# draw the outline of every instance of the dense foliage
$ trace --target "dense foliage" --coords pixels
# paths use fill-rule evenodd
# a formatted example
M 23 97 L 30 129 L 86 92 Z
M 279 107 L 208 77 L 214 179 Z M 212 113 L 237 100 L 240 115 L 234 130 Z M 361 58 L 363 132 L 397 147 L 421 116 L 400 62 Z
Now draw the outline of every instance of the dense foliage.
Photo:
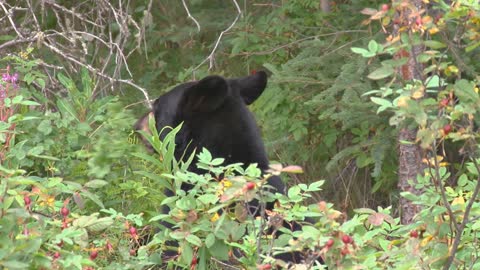
M 274 254 L 293 250 L 303 253 L 308 260 L 302 266 L 323 269 L 311 259 L 320 255 L 328 267 L 338 269 L 475 269 L 479 266 L 478 253 L 480 224 L 479 93 L 480 4 L 476 1 L 433 1 L 421 9 L 410 1 L 331 1 L 330 12 L 320 10 L 320 1 L 297 0 L 268 2 L 211 0 L 179 1 L 82 1 L 25 1 L 1 3 L 0 86 L 0 266 L 9 269 L 140 269 L 158 266 L 191 269 L 269 269 L 286 265 L 273 259 Z M 224 164 L 221 158 L 211 156 L 207 150 L 198 151 L 199 165 L 209 171 L 203 176 L 185 171 L 189 164 L 173 159 L 175 126 L 165 140 L 147 136 L 157 154 L 147 153 L 131 129 L 144 106 L 137 101 L 158 95 L 171 85 L 212 73 L 238 76 L 260 69 L 269 70 L 272 82 L 254 108 L 272 159 L 302 167 L 275 165 L 270 173 L 281 174 L 291 187 L 286 195 L 263 192 L 266 177 L 254 165 L 244 168 L 236 164 Z M 399 192 L 395 187 L 398 170 L 398 143 L 421 145 L 425 170 L 412 184 L 422 193 Z M 264 218 L 256 218 L 235 206 L 254 199 L 279 201 L 274 211 L 263 213 Z M 401 225 L 397 205 L 400 195 L 419 207 L 413 223 Z M 421 80 L 402 77 L 415 46 L 424 50 L 414 57 Z M 306 224 L 300 232 L 277 226 L 281 220 L 303 222 L 306 217 L 315 218 L 316 224 Z M 398 130 L 408 127 L 416 129 L 416 141 L 397 141 Z M 178 260 L 164 262 L 161 255 L 167 248 L 179 251 Z M 185 194 L 179 187 L 185 180 L 196 188 Z M 161 226 L 161 219 L 177 223 L 173 230 Z M 165 198 L 163 188 L 174 189 L 176 196 Z M 161 214 L 163 204 L 172 210 L 167 214 Z M 278 230 L 283 232 L 277 240 L 271 236 Z M 407 12 L 413 21 L 400 20 Z

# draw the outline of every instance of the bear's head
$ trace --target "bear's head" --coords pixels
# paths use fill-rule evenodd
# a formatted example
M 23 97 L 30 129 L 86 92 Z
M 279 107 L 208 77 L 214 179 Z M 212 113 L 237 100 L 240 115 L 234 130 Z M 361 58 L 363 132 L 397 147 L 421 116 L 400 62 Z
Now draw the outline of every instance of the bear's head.
M 187 157 L 195 150 L 199 151 L 204 147 L 210 151 L 214 157 L 225 158 L 225 164 L 240 162 L 247 165 L 253 163 L 257 163 L 259 168 L 265 171 L 268 167 L 268 161 L 259 130 L 252 114 L 246 107 L 255 101 L 263 92 L 267 84 L 267 76 L 265 72 L 260 71 L 246 77 L 229 79 L 218 76 L 208 76 L 199 81 L 185 83 L 177 86 L 154 101 L 152 111 L 144 115 L 135 125 L 136 130 L 147 130 L 149 115 L 153 115 L 156 122 L 156 127 L 159 132 L 165 127 L 175 127 L 182 123 L 182 127 L 176 138 L 176 159 L 180 158 L 184 152 Z M 164 130 L 159 136 L 162 140 L 168 131 Z M 194 164 L 190 170 L 197 171 Z

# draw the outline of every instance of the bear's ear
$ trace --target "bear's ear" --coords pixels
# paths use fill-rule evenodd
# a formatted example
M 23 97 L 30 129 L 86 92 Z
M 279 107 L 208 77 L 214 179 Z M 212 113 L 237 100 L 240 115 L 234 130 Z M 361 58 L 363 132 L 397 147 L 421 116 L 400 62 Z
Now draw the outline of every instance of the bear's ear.
M 228 94 L 228 85 L 227 81 L 223 78 L 219 76 L 208 76 L 189 87 L 185 92 L 181 101 L 180 106 L 184 112 L 210 112 L 216 110 L 224 101 Z
M 253 103 L 263 92 L 266 87 L 267 83 L 267 74 L 263 71 L 259 71 L 252 75 L 241 78 L 235 80 L 235 84 L 239 89 L 240 94 L 246 104 L 249 105 Z

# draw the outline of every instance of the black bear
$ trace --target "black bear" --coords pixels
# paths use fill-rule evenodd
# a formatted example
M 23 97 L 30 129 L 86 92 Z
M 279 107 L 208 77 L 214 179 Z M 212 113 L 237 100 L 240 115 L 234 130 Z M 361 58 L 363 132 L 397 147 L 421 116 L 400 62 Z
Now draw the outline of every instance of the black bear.
M 175 127 L 183 122 L 183 126 L 176 138 L 176 150 L 175 157 L 188 156 L 196 149 L 200 150 L 204 148 L 208 149 L 214 157 L 221 157 L 225 159 L 225 164 L 238 163 L 249 164 L 256 163 L 263 172 L 269 168 L 268 158 L 260 134 L 259 129 L 252 114 L 247 107 L 255 101 L 263 92 L 267 83 L 267 73 L 260 71 L 252 75 L 242 78 L 228 79 L 218 76 L 209 76 L 197 82 L 190 82 L 182 84 L 156 99 L 153 105 L 153 111 L 144 115 L 135 125 L 135 130 L 147 130 L 149 113 L 153 114 L 155 118 L 157 131 L 161 131 L 164 127 Z M 285 186 L 279 177 L 272 177 L 268 183 L 278 191 L 284 193 Z M 199 172 L 193 161 L 190 171 Z M 161 140 L 166 135 L 167 131 L 160 134 Z
M 238 163 L 249 164 L 256 163 L 263 172 L 269 168 L 269 163 L 260 133 L 253 115 L 247 107 L 255 101 L 263 92 L 267 84 L 267 76 L 265 72 L 259 71 L 252 75 L 240 78 L 227 79 L 219 76 L 210 76 L 198 81 L 185 83 L 177 86 L 167 93 L 155 100 L 152 111 L 144 115 L 135 125 L 136 130 L 147 130 L 149 114 L 153 114 L 161 140 L 166 134 L 160 131 L 165 127 L 175 127 L 184 122 L 176 138 L 176 151 L 175 156 L 178 160 L 184 153 L 188 158 L 194 149 L 200 150 L 204 148 L 208 149 L 214 157 L 225 158 L 225 164 Z M 268 179 L 269 185 L 275 188 L 278 192 L 285 193 L 285 185 L 277 175 Z M 297 256 L 289 257 L 281 256 L 281 258 L 291 261 L 297 260 Z M 201 172 L 195 165 L 195 160 L 190 170 L 194 172 Z M 267 208 L 272 208 L 274 204 L 268 204 Z

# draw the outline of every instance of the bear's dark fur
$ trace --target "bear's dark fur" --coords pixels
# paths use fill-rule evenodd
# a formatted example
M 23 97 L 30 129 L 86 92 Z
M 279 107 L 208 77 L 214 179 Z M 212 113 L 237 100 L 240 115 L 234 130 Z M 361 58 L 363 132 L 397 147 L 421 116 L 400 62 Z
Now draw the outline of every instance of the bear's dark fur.
M 267 74 L 261 71 L 253 75 L 241 78 L 228 79 L 218 76 L 209 76 L 199 81 L 186 83 L 177 86 L 154 101 L 152 112 L 155 118 L 157 131 L 161 131 L 165 127 L 175 127 L 183 122 L 182 128 L 176 136 L 176 151 L 175 156 L 178 160 L 182 155 L 189 157 L 194 149 L 200 150 L 204 147 L 211 152 L 212 156 L 225 158 L 224 164 L 241 163 L 248 165 L 256 162 L 259 168 L 264 171 L 268 169 L 269 163 L 259 130 L 252 113 L 248 110 L 247 106 L 254 102 L 263 92 L 267 83 Z M 285 186 L 279 177 L 271 177 L 268 183 L 279 192 L 285 193 Z M 147 130 L 149 113 L 147 113 L 135 125 L 136 130 Z M 193 161 L 190 171 L 199 172 Z M 159 135 L 161 139 L 168 133 L 167 129 Z
M 188 157 L 195 149 L 200 150 L 204 148 L 208 149 L 214 157 L 225 158 L 225 164 L 238 163 L 249 164 L 256 163 L 263 172 L 269 168 L 268 158 L 260 134 L 259 129 L 252 114 L 247 107 L 255 101 L 263 92 L 267 84 L 267 74 L 261 71 L 249 76 L 240 78 L 228 79 L 218 76 L 209 76 L 199 81 L 185 83 L 175 87 L 169 92 L 156 99 L 153 105 L 153 110 L 142 117 L 135 126 L 136 130 L 147 130 L 149 115 L 154 115 L 156 123 L 156 129 L 161 133 L 159 139 L 163 139 L 167 132 L 161 132 L 164 127 L 175 127 L 183 122 L 182 127 L 176 137 L 176 151 L 175 156 L 178 160 L 182 155 Z M 269 185 L 275 188 L 277 192 L 285 193 L 285 185 L 277 175 L 268 179 Z M 283 254 L 277 257 L 288 261 L 299 261 L 299 254 Z M 194 172 L 203 172 L 195 166 L 196 160 L 189 169 Z M 257 208 L 258 202 L 254 201 L 248 204 L 252 208 Z M 270 211 L 273 207 L 273 203 L 266 206 Z

